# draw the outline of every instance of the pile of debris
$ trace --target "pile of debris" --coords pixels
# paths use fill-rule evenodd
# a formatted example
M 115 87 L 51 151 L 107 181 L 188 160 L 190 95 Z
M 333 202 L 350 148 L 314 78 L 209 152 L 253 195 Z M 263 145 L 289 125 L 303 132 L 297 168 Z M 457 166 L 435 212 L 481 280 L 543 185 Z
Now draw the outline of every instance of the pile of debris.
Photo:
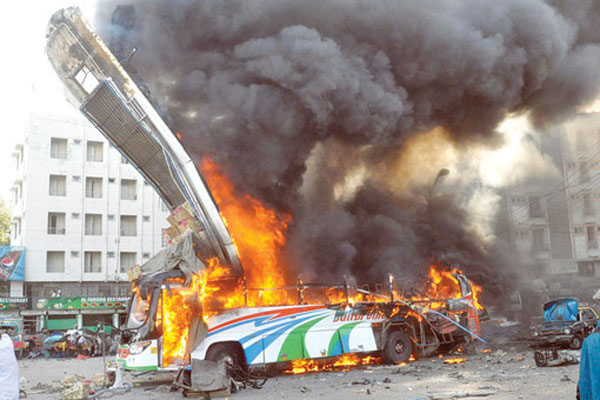
M 39 383 L 30 389 L 25 391 L 25 395 L 40 394 L 51 394 L 60 393 L 61 399 L 64 400 L 77 400 L 88 399 L 92 395 L 102 390 L 108 384 L 106 374 L 98 373 L 93 375 L 91 380 L 77 374 L 67 376 L 60 381 L 60 385 L 54 385 Z

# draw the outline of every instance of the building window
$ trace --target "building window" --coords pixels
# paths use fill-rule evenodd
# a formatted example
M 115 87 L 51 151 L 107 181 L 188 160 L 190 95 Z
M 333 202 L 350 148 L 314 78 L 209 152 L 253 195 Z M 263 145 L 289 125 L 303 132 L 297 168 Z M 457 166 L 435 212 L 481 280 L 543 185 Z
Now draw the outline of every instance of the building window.
M 88 251 L 84 253 L 84 273 L 98 273 L 102 271 L 101 262 L 101 252 L 95 251 Z
M 13 239 L 16 239 L 20 234 L 20 228 L 21 224 L 19 220 L 17 220 L 11 225 L 12 229 Z
M 23 189 L 22 182 L 18 181 L 11 189 L 14 194 L 14 204 L 18 204 L 18 202 L 22 199 L 23 195 Z
M 129 269 L 136 265 L 137 261 L 136 262 L 137 254 L 134 252 L 121 252 L 120 255 L 120 273 L 124 273 Z
M 591 225 L 590 226 L 586 226 L 587 237 L 588 249 L 598 249 L 597 234 L 595 226 Z
M 543 217 L 543 211 L 541 201 L 539 197 L 531 196 L 529 198 L 529 210 L 530 218 L 539 218 Z
M 102 296 L 107 297 L 112 296 L 112 287 L 110 286 L 101 286 L 98 288 L 98 292 L 99 296 Z
M 60 175 L 49 175 L 49 196 L 66 196 L 66 176 Z
M 65 213 L 54 213 L 50 212 L 48 215 L 48 228 L 47 233 L 53 235 L 65 235 Z
M 592 194 L 590 193 L 584 193 L 583 196 L 583 207 L 584 215 L 587 216 L 592 216 L 594 215 L 594 211 L 592 199 Z
M 85 235 L 102 235 L 102 215 L 98 214 L 85 214 Z
M 90 162 L 102 162 L 103 160 L 103 143 L 101 142 L 88 141 L 87 143 L 87 147 L 86 160 Z
M 594 276 L 595 274 L 594 262 L 578 262 L 578 271 L 579 275 L 588 276 Z
M 589 166 L 587 161 L 581 161 L 579 165 L 580 181 L 580 183 L 585 183 L 590 182 L 590 177 Z
M 86 179 L 86 198 L 102 198 L 102 178 L 88 177 Z
M 47 251 L 46 264 L 46 273 L 64 273 L 65 261 L 65 251 Z
M 136 227 L 137 220 L 136 216 L 128 216 L 124 215 L 120 217 L 121 227 L 121 236 L 136 236 L 137 234 L 137 225 Z
M 121 200 L 137 200 L 136 187 L 136 180 L 125 179 L 121 179 Z
M 56 159 L 67 159 L 67 139 L 51 138 L 50 157 Z
M 532 230 L 532 251 L 535 252 L 539 252 L 546 251 L 545 236 L 545 229 L 543 228 L 537 228 Z

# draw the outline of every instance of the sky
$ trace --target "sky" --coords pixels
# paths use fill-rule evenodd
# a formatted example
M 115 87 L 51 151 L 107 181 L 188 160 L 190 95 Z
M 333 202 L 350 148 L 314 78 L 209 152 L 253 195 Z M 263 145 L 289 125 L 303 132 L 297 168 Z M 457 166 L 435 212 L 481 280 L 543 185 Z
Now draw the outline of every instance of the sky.
M 6 200 L 10 199 L 10 188 L 15 179 L 12 154 L 16 144 L 23 142 L 25 128 L 28 113 L 32 112 L 65 115 L 74 115 L 78 112 L 64 99 L 64 91 L 44 52 L 46 27 L 51 15 L 56 11 L 67 6 L 78 5 L 90 21 L 93 17 L 94 1 L 81 2 L 60 0 L 25 0 L 16 2 L 0 2 L 0 15 L 4 15 L 0 28 L 0 47 L 3 51 L 3 61 L 0 65 L 0 74 L 3 78 L 2 89 L 0 96 L 2 107 L 2 128 L 0 135 L 0 171 L 0 196 Z

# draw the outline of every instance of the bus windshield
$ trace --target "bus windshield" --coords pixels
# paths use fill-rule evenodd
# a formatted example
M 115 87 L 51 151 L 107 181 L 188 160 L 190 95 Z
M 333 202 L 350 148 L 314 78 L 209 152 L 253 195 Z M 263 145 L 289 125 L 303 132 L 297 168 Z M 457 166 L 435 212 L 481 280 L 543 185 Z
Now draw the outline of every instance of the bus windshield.
M 141 327 L 145 324 L 148 319 L 149 315 L 149 310 L 150 306 L 149 299 L 143 300 L 139 294 L 135 293 L 132 301 L 130 310 L 125 328 L 128 329 L 136 329 Z

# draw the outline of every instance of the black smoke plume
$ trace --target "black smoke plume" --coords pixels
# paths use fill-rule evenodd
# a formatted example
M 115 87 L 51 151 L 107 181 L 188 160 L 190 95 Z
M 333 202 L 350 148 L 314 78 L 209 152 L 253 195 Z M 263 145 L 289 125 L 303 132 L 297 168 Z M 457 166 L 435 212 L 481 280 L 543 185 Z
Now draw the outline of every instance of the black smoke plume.
M 136 80 L 145 84 L 163 107 L 172 129 L 183 133 L 184 146 L 196 157 L 208 154 L 222 165 L 237 187 L 282 211 L 293 213 L 294 221 L 289 233 L 288 252 L 299 273 L 339 279 L 341 273 L 351 273 L 359 282 L 381 280 L 384 273 L 416 275 L 434 259 L 446 264 L 457 264 L 486 282 L 499 282 L 508 263 L 502 243 L 485 241 L 469 228 L 468 217 L 460 199 L 469 193 L 431 195 L 431 176 L 400 191 L 391 190 L 387 178 L 409 139 L 440 126 L 448 133 L 448 145 L 467 147 L 474 143 L 497 144 L 502 139 L 494 129 L 508 113 L 529 113 L 537 124 L 554 123 L 595 98 L 599 85 L 598 6 L 591 0 L 540 1 L 418 0 L 233 0 L 105 1 L 99 3 L 96 25 L 119 59 L 126 60 L 134 46 L 138 52 L 126 65 Z M 348 194 L 338 194 L 350 171 L 361 165 L 363 180 Z M 427 171 L 427 164 L 411 165 L 411 169 Z

